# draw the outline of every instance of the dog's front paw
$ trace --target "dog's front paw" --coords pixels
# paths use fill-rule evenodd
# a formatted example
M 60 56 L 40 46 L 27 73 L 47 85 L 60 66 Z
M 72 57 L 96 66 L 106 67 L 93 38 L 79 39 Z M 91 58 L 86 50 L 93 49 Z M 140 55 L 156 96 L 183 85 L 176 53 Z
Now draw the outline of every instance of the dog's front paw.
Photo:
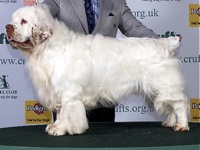
M 48 124 L 45 129 L 45 132 L 48 132 L 53 125 L 54 124 Z
M 188 125 L 184 126 L 182 124 L 178 123 L 174 126 L 174 131 L 189 131 L 190 130 Z
M 172 127 L 173 128 L 175 126 L 176 122 L 176 118 L 172 116 L 170 117 L 169 117 L 164 121 L 162 122 L 162 126 L 167 127 Z
M 47 125 L 47 126 L 45 130 L 49 135 L 57 136 L 61 136 L 66 134 L 66 130 L 63 128 L 56 126 L 52 124 L 51 124 Z
M 161 125 L 165 127 L 174 127 L 175 123 L 170 122 L 166 120 L 167 121 L 163 121 Z

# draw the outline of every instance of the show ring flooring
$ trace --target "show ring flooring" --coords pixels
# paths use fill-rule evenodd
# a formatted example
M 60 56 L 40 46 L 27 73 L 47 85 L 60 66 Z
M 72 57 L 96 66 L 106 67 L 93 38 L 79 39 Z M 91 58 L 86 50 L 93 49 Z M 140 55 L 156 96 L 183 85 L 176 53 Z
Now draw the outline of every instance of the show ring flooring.
M 69 135 L 61 136 L 57 137 L 48 135 L 45 131 L 45 125 L 19 127 L 7 128 L 0 129 L 0 149 L 7 150 L 15 150 L 28 148 L 29 150 L 38 149 L 38 150 L 45 149 L 81 149 L 85 148 L 86 149 L 123 149 L 146 150 L 144 149 L 153 150 L 157 149 L 170 150 L 200 150 L 200 123 L 190 123 L 190 132 L 174 132 L 172 128 L 168 128 L 162 127 L 160 122 L 142 122 L 138 123 L 89 123 L 90 128 L 83 134 L 79 135 Z

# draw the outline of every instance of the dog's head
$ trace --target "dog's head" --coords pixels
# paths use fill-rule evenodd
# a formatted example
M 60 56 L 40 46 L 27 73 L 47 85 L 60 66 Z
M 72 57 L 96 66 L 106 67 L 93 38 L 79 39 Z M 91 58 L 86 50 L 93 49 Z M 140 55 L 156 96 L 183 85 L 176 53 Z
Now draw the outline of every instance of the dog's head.
M 12 22 L 6 25 L 6 28 L 7 38 L 9 41 L 11 46 L 16 49 L 20 49 L 24 51 L 29 51 L 38 45 L 42 43 L 52 35 L 52 21 L 53 19 L 46 5 L 35 5 L 33 6 L 26 6 L 19 9 L 14 12 L 12 18 Z

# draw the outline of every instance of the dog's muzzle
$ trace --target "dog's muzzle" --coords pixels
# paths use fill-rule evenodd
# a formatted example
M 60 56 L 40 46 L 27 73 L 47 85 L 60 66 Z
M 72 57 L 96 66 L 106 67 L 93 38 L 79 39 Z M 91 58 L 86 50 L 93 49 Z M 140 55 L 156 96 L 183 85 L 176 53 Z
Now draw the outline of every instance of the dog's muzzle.
M 9 24 L 8 24 L 5 26 L 8 39 L 8 40 L 12 39 L 14 31 L 14 29 L 13 25 Z

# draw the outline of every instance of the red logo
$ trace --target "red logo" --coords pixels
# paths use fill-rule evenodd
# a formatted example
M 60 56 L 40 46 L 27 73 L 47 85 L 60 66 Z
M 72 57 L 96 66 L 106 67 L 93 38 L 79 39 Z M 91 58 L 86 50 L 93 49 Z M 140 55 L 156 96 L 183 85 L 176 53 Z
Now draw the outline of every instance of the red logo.
M 40 115 L 44 113 L 44 111 L 48 110 L 39 103 L 37 103 L 33 106 L 28 105 L 27 107 L 27 111 L 33 111 L 38 115 Z

